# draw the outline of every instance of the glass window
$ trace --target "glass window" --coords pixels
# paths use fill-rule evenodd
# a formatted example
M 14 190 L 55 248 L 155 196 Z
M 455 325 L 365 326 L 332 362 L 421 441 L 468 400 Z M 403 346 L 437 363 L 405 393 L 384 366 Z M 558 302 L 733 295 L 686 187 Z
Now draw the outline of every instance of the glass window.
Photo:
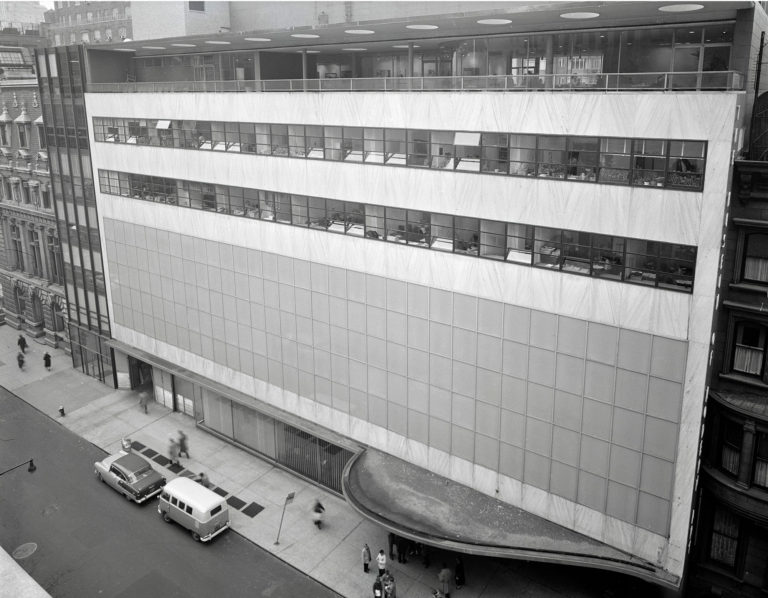
M 562 235 L 563 248 L 562 253 L 562 270 L 575 274 L 590 275 L 591 271 L 591 250 L 592 236 L 590 233 L 565 230 Z
M 385 137 L 385 163 L 392 165 L 406 165 L 406 130 L 387 129 L 384 131 Z
M 656 284 L 657 257 L 658 252 L 656 243 L 649 241 L 630 239 L 627 241 L 625 275 L 625 280 L 653 286 Z
M 506 133 L 483 133 L 481 137 L 482 154 L 481 167 L 481 172 L 496 173 L 503 173 L 505 174 L 509 172 L 509 159 L 508 136 Z
M 408 210 L 407 214 L 406 235 L 407 242 L 410 244 L 428 247 L 430 243 L 430 221 L 431 223 L 430 213 L 414 210 Z
M 714 514 L 710 549 L 709 553 L 710 559 L 731 569 L 735 568 L 738 547 L 739 531 L 739 519 L 734 515 L 717 507 Z
M 479 248 L 479 220 L 475 218 L 457 217 L 454 219 L 455 225 L 455 252 L 478 256 Z
M 275 220 L 278 222 L 288 224 L 292 224 L 292 207 L 293 203 L 291 195 L 286 193 L 274 193 L 275 207 Z
M 309 125 L 305 127 L 306 157 L 317 159 L 324 159 L 324 140 L 323 127 L 316 125 Z
M 218 151 L 226 151 L 226 143 L 225 126 L 223 122 L 211 122 L 211 149 Z
M 248 123 L 239 123 L 239 133 L 241 148 L 241 152 L 250 153 L 257 153 L 257 139 L 255 125 Z
M 307 197 L 299 195 L 290 195 L 291 215 L 291 223 L 295 226 L 307 227 L 310 223 L 308 215 Z M 322 211 L 323 218 L 324 216 L 324 202 L 323 200 Z
M 735 341 L 733 361 L 733 370 L 737 372 L 760 377 L 763 373 L 763 368 L 766 343 L 766 329 L 749 321 L 737 324 L 735 331 Z
M 241 147 L 239 131 L 239 123 L 235 122 L 227 122 L 225 125 L 225 131 L 226 147 L 227 151 L 241 152 Z
M 610 278 L 621 281 L 624 269 L 624 239 L 622 238 L 599 235 L 592 235 L 592 275 L 597 277 Z
M 768 283 L 768 234 L 762 233 L 752 233 L 746 235 L 743 274 L 743 280 L 750 281 L 761 283 Z
M 703 185 L 705 143 L 698 141 L 669 141 L 669 170 L 666 181 L 667 186 L 674 187 L 701 189 Z
M 315 197 L 308 197 L 309 221 L 309 226 L 312 228 L 327 229 L 330 225 L 330 221 L 329 214 L 326 208 L 327 201 L 323 198 Z
M 662 187 L 665 179 L 666 159 L 666 143 L 664 140 L 642 139 L 637 139 L 633 141 L 634 164 L 633 179 L 632 184 L 638 186 L 655 186 Z
M 521 135 L 509 134 L 509 174 L 520 176 L 536 176 L 536 157 L 537 137 L 534 135 Z
M 344 202 L 340 200 L 326 199 L 325 202 L 325 212 L 327 216 L 327 229 L 332 232 L 346 233 L 347 224 L 345 214 L 345 206 Z M 310 212 L 312 209 L 312 205 L 310 201 Z
M 306 154 L 304 131 L 304 125 L 288 125 L 289 145 L 289 155 L 293 157 L 304 157 Z
M 365 162 L 384 164 L 384 130 L 376 128 L 364 128 L 364 158 Z
M 272 155 L 272 147 L 270 125 L 266 124 L 255 124 L 254 128 L 256 149 L 256 153 L 262 155 Z
M 534 227 L 528 225 L 509 223 L 507 226 L 507 260 L 513 262 L 531 265 L 532 261 L 533 233 Z
M 277 156 L 288 156 L 288 130 L 287 125 L 278 125 L 274 124 L 270 126 L 271 131 L 272 155 Z
M 454 240 L 453 216 L 440 214 L 431 214 L 430 230 L 432 237 L 432 241 L 431 248 L 437 250 L 452 252 L 454 247 L 453 238 Z
M 480 172 L 480 158 L 481 152 L 480 148 L 481 140 L 481 134 L 476 132 L 456 132 L 454 137 L 455 165 L 455 169 L 464 171 L 475 172 Z
M 324 129 L 324 150 L 325 148 L 324 157 L 327 160 L 331 160 L 338 161 L 342 159 L 342 127 L 330 126 L 326 126 Z
M 447 131 L 433 131 L 431 134 L 431 168 L 436 169 L 442 169 L 453 170 L 454 166 L 454 147 L 453 145 L 454 133 Z
M 586 181 L 595 181 L 597 172 L 598 142 L 598 138 L 582 137 L 569 137 L 567 145 L 568 149 L 567 157 L 568 163 L 567 178 L 572 179 Z
M 363 128 L 359 127 L 343 127 L 343 158 L 345 161 L 362 162 L 364 154 L 363 151 Z
M 407 150 L 407 165 L 417 167 L 425 167 L 429 166 L 429 155 L 430 131 L 426 130 L 407 130 L 407 137 L 408 141 Z
M 600 158 L 599 181 L 602 183 L 617 184 L 621 184 L 625 185 L 629 183 L 629 175 L 631 163 L 631 140 L 623 138 L 602 138 L 600 144 Z
M 366 206 L 363 204 L 351 202 L 345 202 L 345 210 L 347 225 L 347 234 L 358 236 L 363 236 L 365 233 L 365 224 Z
M 690 247 L 673 244 L 659 244 L 658 279 L 658 285 L 661 287 L 671 288 L 678 287 L 690 290 L 693 284 L 693 273 L 695 266 L 695 250 Z
M 258 191 L 259 199 L 259 213 L 262 220 L 275 221 L 275 193 L 268 191 Z
M 486 220 L 480 220 L 480 241 L 479 256 L 500 260 L 504 260 L 506 256 L 506 223 Z
M 538 143 L 538 176 L 543 177 L 564 179 L 566 175 L 566 164 L 568 164 L 566 146 L 566 138 L 563 136 L 539 136 Z
M 559 269 L 562 259 L 562 230 L 535 226 L 534 258 L 533 265 L 538 267 Z
M 386 240 L 394 242 L 405 243 L 407 242 L 406 231 L 406 210 L 397 208 L 387 207 L 386 210 Z
M 374 239 L 385 239 L 384 206 L 365 205 L 365 236 Z
M 259 191 L 252 189 L 244 189 L 243 195 L 245 215 L 251 218 L 260 218 L 259 205 Z
M 755 468 L 753 478 L 754 484 L 768 489 L 768 433 L 764 432 L 757 432 L 756 439 Z

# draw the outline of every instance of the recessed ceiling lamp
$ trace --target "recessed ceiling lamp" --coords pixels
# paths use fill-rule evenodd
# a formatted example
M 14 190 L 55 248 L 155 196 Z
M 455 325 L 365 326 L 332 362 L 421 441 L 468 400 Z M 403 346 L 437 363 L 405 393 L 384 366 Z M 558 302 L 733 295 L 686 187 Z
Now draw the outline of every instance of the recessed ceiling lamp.
M 394 45 L 391 47 L 398 49 L 407 49 L 410 47 L 406 44 L 397 44 L 399 45 Z M 414 48 L 419 48 L 422 46 L 414 44 L 413 47 Z
M 206 44 L 215 45 L 229 45 L 232 43 L 228 41 L 221 41 L 215 40 L 213 41 L 205 41 Z
M 699 10 L 705 7 L 701 4 L 672 4 L 674 5 L 661 6 L 658 10 L 662 12 L 689 12 Z
M 438 26 L 426 24 L 415 24 L 411 25 L 407 25 L 406 28 L 414 30 L 435 30 L 439 28 Z
M 143 46 L 142 49 L 151 50 L 165 50 L 165 47 L 159 46 Z
M 251 37 L 245 37 L 244 39 L 245 41 L 260 42 L 267 42 L 272 41 L 271 38 Z
M 376 33 L 374 32 L 376 31 L 365 29 L 351 29 L 349 30 L 345 30 L 345 33 L 355 35 L 368 35 Z
M 344 51 L 357 52 L 366 51 L 366 48 L 343 48 Z
M 170 46 L 187 48 L 196 47 L 196 44 L 184 43 L 172 43 Z
M 132 48 L 115 48 L 114 51 L 123 52 L 136 52 L 136 49 Z
M 572 12 L 568 13 L 564 13 L 560 15 L 561 18 L 570 19 L 590 19 L 595 18 L 600 16 L 599 13 L 591 12 Z
M 292 36 L 290 37 L 305 39 L 313 39 L 318 38 L 321 36 L 314 34 L 308 34 L 297 33 L 289 35 Z
M 503 25 L 510 24 L 512 21 L 509 19 L 489 18 L 487 19 L 483 19 L 477 20 L 477 24 L 488 25 Z
M 320 53 L 320 51 L 318 50 L 297 50 L 297 53 L 316 54 Z

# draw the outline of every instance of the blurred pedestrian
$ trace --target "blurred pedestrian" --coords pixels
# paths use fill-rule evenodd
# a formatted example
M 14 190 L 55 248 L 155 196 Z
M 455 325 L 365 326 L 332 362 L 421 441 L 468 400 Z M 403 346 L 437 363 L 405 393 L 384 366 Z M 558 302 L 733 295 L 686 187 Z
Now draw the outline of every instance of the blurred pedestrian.
M 384 598 L 396 598 L 396 588 L 394 576 L 392 576 L 387 570 L 386 579 L 382 578 L 382 581 L 384 593 Z
M 186 458 L 190 458 L 189 455 L 188 448 L 187 435 L 181 430 L 178 431 L 179 435 L 178 443 L 179 445 L 179 456 L 186 455 Z
M 148 403 L 149 397 L 147 391 L 141 391 L 139 394 L 139 403 L 140 407 L 146 415 L 148 412 Z
M 380 578 L 385 573 L 387 558 L 384 549 L 380 549 L 380 550 L 376 557 L 377 564 L 378 570 L 378 577 Z
M 21 353 L 25 353 L 27 346 L 27 342 L 24 336 L 20 334 L 18 340 L 17 339 L 17 344 L 21 352 Z
M 206 488 L 210 488 L 211 484 L 209 479 L 205 472 L 200 472 L 198 475 L 193 478 L 193 480 L 204 486 Z
M 168 449 L 170 462 L 171 465 L 175 464 L 179 465 L 179 446 L 177 441 L 172 437 L 169 440 L 169 445 Z
M 449 587 L 451 582 L 453 578 L 452 572 L 445 562 L 443 562 L 442 567 L 438 575 L 438 581 L 441 585 L 441 589 L 446 598 L 449 598 L 449 593 L 446 592 L 446 586 Z
M 369 565 L 372 559 L 371 552 L 369 546 L 365 542 L 362 551 L 362 556 L 363 570 L 366 575 L 369 571 Z
M 397 558 L 399 563 L 407 563 L 408 541 L 407 539 L 403 537 L 397 536 L 396 538 Z
M 374 598 L 383 598 L 383 586 L 380 577 L 377 577 L 373 584 L 373 594 Z
M 457 556 L 455 561 L 454 576 L 456 587 L 458 589 L 465 585 L 465 573 L 463 560 L 461 556 Z
M 318 529 L 322 529 L 322 520 L 325 509 L 319 499 L 315 499 L 315 502 L 312 511 L 313 522 Z
M 18 366 L 20 370 L 23 370 L 23 368 L 25 360 L 23 352 L 20 351 L 17 356 L 17 360 Z
M 43 355 L 44 366 L 49 372 L 51 369 L 51 357 L 49 353 L 45 351 L 44 357 Z

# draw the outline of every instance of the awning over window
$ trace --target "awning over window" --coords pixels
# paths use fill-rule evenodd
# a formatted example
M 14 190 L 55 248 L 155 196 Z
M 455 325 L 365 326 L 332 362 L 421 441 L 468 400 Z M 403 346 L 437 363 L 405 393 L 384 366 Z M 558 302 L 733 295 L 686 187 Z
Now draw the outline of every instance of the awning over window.
M 166 129 L 170 128 L 170 125 L 171 121 L 169 120 L 158 120 L 156 127 L 156 129 Z
M 0 123 L 9 123 L 13 120 L 8 112 L 7 108 L 3 108 L 3 110 L 1 114 L 0 115 Z
M 31 155 L 29 151 L 24 149 L 18 149 L 17 152 L 19 158 L 24 159 L 29 159 Z
M 480 146 L 480 132 L 456 132 L 454 139 L 454 145 L 471 146 Z
M 41 152 L 38 152 L 38 159 L 47 162 L 48 160 L 48 156 L 47 152 L 43 151 L 39 151 Z
M 0 147 L 0 152 L 5 158 L 9 158 L 13 157 L 13 150 L 5 147 Z
M 22 108 L 21 114 L 15 119 L 14 118 L 14 123 L 19 124 L 28 124 L 32 122 L 31 117 L 27 114 L 26 108 Z
M 44 124 L 43 118 L 42 114 L 36 118 L 33 122 L 35 123 L 33 124 L 37 124 L 41 125 Z

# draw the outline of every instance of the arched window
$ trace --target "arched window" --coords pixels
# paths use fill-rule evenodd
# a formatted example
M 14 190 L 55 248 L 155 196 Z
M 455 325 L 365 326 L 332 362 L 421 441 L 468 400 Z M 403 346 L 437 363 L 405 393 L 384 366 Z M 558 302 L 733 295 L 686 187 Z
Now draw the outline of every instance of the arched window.
M 766 336 L 766 329 L 754 322 L 741 322 L 736 325 L 735 332 L 735 342 L 733 360 L 733 371 L 744 374 L 761 377 L 764 371 Z
M 768 283 L 768 234 L 760 233 L 747 234 L 745 241 L 745 252 L 743 272 L 743 277 L 745 281 L 750 281 L 762 283 Z

